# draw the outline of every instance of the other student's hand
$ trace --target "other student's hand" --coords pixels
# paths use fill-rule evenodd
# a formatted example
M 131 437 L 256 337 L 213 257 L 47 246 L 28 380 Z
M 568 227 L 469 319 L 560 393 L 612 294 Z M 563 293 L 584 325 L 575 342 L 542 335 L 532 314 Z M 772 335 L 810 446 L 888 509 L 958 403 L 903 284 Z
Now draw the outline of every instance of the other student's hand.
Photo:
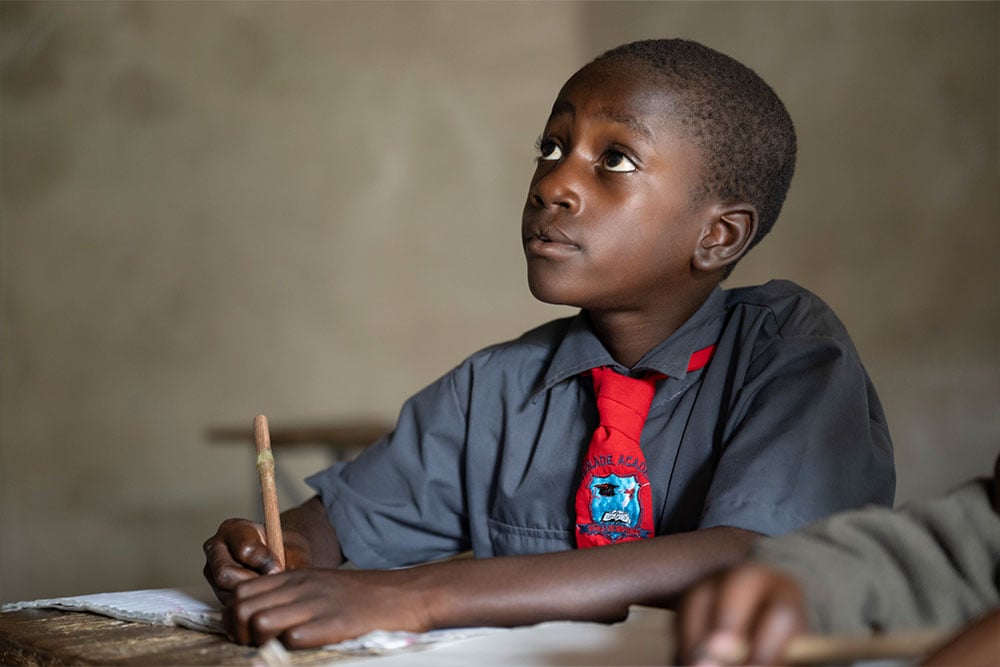
M 944 646 L 936 651 L 920 664 L 930 667 L 947 667 L 957 665 L 974 667 L 1000 664 L 1000 607 L 996 607 L 990 612 L 970 623 Z
M 221 524 L 216 533 L 202 545 L 206 556 L 204 574 L 219 600 L 226 604 L 231 598 L 233 590 L 240 582 L 263 575 L 281 572 L 276 556 L 266 547 L 264 525 L 243 519 L 228 519 Z M 311 566 L 312 559 L 307 541 L 295 531 L 283 530 L 286 569 L 296 569 Z
M 735 665 L 739 664 L 770 665 L 778 664 L 789 640 L 808 629 L 808 617 L 802 592 L 797 582 L 784 573 L 761 564 L 751 562 L 705 578 L 690 589 L 681 602 L 675 628 L 678 645 L 677 661 L 683 664 L 712 665 Z
M 296 649 L 317 647 L 356 637 L 377 629 L 422 632 L 432 628 L 426 599 L 406 584 L 415 581 L 410 570 L 373 571 L 369 570 L 301 569 L 271 576 L 246 579 L 236 586 L 224 612 L 224 619 L 227 635 L 240 644 L 262 645 L 276 636 L 286 647 Z

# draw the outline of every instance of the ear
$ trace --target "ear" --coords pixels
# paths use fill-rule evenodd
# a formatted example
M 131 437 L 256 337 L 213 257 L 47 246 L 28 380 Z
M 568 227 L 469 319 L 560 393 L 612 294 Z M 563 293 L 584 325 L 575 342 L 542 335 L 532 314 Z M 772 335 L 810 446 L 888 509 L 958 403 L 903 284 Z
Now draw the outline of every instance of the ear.
M 757 232 L 758 224 L 758 215 L 754 206 L 744 203 L 720 206 L 712 213 L 701 237 L 692 260 L 693 267 L 703 272 L 714 272 L 734 263 L 744 255 Z

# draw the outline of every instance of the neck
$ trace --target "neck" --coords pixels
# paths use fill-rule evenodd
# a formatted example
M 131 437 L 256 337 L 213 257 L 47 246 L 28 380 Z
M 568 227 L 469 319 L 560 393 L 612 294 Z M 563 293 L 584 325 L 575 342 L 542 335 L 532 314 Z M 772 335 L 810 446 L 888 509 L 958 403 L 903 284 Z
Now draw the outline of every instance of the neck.
M 587 310 L 593 330 L 616 362 L 631 369 L 643 356 L 681 327 L 698 309 L 710 295 L 711 289 L 699 292 L 683 303 L 673 302 L 671 307 L 652 312 L 625 310 Z

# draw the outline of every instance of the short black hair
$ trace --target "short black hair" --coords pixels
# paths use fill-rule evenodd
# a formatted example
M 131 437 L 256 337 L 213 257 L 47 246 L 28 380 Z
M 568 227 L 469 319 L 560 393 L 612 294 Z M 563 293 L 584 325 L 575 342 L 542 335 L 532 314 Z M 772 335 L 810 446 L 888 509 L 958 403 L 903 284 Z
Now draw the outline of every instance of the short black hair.
M 756 245 L 771 229 L 779 214 L 793 176 L 796 153 L 796 137 L 793 123 L 784 105 L 770 86 L 750 68 L 730 57 L 694 41 L 682 39 L 657 39 L 637 41 L 619 46 L 598 56 L 592 63 L 643 64 L 669 89 L 675 103 L 676 117 L 672 118 L 696 144 L 705 158 L 701 195 L 713 196 L 725 203 L 748 202 L 758 211 L 758 230 L 749 247 Z

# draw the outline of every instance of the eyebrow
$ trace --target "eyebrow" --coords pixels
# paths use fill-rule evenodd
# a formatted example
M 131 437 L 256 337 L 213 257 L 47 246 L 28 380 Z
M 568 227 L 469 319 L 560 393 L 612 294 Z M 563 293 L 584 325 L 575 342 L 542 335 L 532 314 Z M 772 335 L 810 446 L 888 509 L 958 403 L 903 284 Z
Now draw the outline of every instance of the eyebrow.
M 642 135 L 648 140 L 653 139 L 653 134 L 649 127 L 634 116 L 623 113 L 609 106 L 602 106 L 597 111 L 597 117 L 608 120 L 628 127 L 634 131 Z M 565 100 L 557 100 L 552 109 L 551 116 L 567 115 L 574 119 L 576 115 L 576 109 L 573 104 Z

